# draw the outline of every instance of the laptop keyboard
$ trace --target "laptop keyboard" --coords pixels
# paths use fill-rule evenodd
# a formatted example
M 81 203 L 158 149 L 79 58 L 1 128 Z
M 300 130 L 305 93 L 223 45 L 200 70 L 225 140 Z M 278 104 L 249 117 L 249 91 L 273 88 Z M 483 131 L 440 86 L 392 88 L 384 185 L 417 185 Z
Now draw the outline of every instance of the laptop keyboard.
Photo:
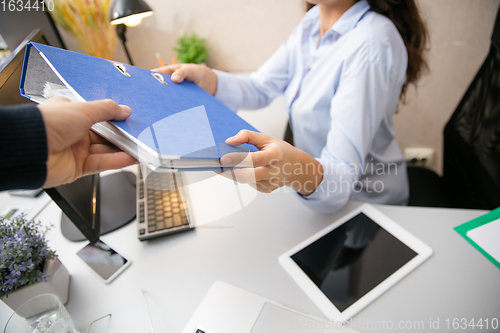
M 173 233 L 192 229 L 189 220 L 186 202 L 181 194 L 182 182 L 182 178 L 174 173 L 152 173 L 147 176 L 145 182 L 139 170 L 137 177 L 137 208 L 138 230 L 138 236 L 140 240 L 145 240 Z

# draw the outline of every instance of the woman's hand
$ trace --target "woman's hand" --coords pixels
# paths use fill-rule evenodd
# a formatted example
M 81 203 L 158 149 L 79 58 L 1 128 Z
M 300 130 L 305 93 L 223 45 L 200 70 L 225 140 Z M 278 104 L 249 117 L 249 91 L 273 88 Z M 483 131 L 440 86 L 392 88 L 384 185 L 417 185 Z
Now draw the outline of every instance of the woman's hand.
M 231 178 L 233 172 L 235 176 L 235 180 L 241 183 L 248 183 L 261 192 L 269 193 L 282 186 L 288 185 L 301 194 L 306 196 L 314 192 L 321 182 L 323 175 L 323 169 L 321 164 L 313 157 L 301 150 L 292 146 L 284 141 L 259 133 L 242 129 L 236 136 L 227 139 L 226 143 L 233 146 L 246 143 L 251 144 L 257 147 L 260 151 L 247 154 L 243 153 L 230 153 L 223 156 L 220 161 L 223 166 L 247 166 L 247 168 L 235 169 L 231 171 L 222 172 L 226 177 Z
M 180 83 L 185 80 L 190 81 L 195 83 L 208 92 L 213 95 L 215 95 L 217 88 L 217 77 L 215 73 L 208 67 L 203 65 L 191 64 L 178 64 L 174 65 L 170 65 L 159 68 L 153 69 L 152 71 L 170 75 L 173 82 Z

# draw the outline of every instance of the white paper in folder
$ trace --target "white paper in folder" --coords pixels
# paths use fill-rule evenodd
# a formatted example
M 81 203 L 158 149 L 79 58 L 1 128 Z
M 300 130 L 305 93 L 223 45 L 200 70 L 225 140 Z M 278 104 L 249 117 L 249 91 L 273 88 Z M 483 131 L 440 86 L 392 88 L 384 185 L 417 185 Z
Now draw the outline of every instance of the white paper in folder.
M 493 221 L 471 230 L 467 232 L 467 236 L 471 239 L 485 251 L 497 261 L 500 262 L 500 219 L 498 219 Z

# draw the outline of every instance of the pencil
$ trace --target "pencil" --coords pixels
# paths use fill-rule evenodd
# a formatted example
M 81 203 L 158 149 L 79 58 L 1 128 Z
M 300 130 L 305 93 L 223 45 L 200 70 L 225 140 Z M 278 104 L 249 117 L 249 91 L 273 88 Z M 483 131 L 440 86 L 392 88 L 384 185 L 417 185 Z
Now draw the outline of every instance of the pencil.
M 159 53 L 160 52 L 156 52 L 155 55 L 160 66 L 161 67 L 165 66 L 165 65 Z

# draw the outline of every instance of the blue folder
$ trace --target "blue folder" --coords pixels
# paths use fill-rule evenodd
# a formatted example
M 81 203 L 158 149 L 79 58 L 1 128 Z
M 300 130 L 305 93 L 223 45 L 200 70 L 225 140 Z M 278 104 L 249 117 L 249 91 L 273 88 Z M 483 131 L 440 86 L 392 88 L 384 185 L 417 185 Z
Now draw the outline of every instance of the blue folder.
M 218 159 L 228 152 L 257 151 L 255 147 L 251 145 L 232 147 L 225 144 L 225 140 L 243 129 L 257 131 L 250 125 L 199 86 L 191 82 L 173 83 L 169 76 L 132 66 L 31 42 L 26 47 L 22 76 L 20 85 L 21 95 L 37 102 L 43 102 L 43 86 L 45 81 L 65 85 L 79 101 L 92 101 L 104 99 L 111 99 L 119 104 L 128 105 L 132 110 L 131 116 L 125 120 L 97 124 L 93 128 L 96 132 L 148 165 L 152 169 L 219 169 Z

